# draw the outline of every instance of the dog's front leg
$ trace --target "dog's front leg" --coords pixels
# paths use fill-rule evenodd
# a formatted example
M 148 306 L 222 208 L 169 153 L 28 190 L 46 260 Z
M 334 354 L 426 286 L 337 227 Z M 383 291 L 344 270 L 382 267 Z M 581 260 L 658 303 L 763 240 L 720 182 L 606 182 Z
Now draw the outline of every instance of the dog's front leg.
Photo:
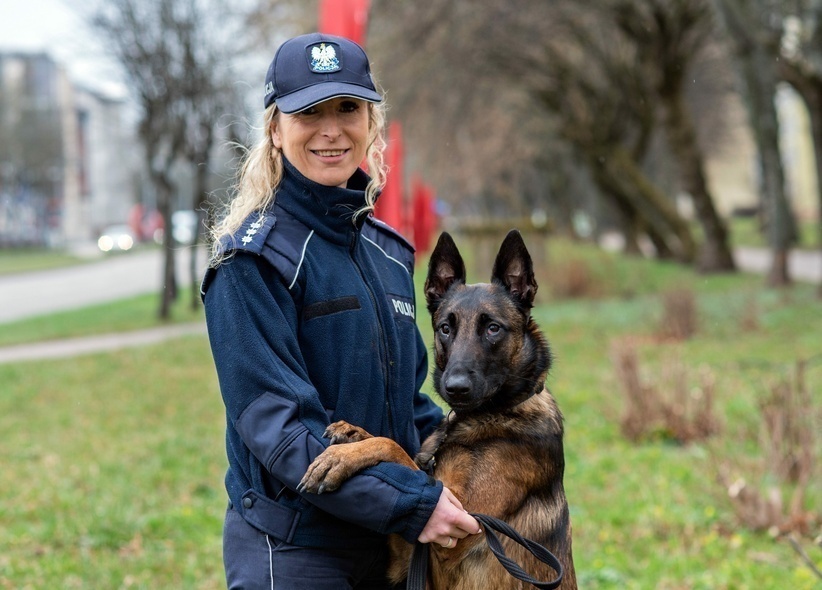
M 298 491 L 319 494 L 336 490 L 341 484 L 359 471 L 385 461 L 399 463 L 417 470 L 416 464 L 395 441 L 382 437 L 374 437 L 362 429 L 344 422 L 337 422 L 326 429 L 325 436 L 332 440 L 332 444 L 312 462 L 298 486 Z

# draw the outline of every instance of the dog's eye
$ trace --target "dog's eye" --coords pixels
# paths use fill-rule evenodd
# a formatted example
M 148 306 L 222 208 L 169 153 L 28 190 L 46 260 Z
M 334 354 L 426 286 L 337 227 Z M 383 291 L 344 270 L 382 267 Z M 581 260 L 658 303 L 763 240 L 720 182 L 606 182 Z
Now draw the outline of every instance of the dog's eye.
M 498 324 L 494 323 L 491 323 L 487 328 L 487 334 L 491 336 L 497 335 L 500 332 L 501 328 Z
M 444 323 L 439 326 L 439 332 L 444 336 L 448 336 L 450 333 L 450 328 L 449 324 L 445 323 Z

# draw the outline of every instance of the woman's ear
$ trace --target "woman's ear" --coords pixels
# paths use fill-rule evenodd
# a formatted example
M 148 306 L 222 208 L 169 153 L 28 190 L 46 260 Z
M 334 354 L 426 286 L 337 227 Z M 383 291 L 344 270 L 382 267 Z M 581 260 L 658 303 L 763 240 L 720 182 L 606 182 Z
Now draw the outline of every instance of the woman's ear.
M 276 119 L 271 122 L 270 128 L 269 130 L 271 137 L 273 145 L 278 149 L 282 149 L 282 141 L 279 133 Z

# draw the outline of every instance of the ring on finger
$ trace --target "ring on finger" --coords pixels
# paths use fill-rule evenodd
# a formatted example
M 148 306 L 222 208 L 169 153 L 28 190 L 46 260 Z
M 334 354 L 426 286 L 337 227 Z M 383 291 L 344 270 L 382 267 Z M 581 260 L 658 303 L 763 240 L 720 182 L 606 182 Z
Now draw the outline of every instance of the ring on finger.
M 448 541 L 449 542 L 445 545 L 443 545 L 444 548 L 448 548 L 448 549 L 452 548 L 455 543 L 455 539 L 454 538 L 449 536 Z

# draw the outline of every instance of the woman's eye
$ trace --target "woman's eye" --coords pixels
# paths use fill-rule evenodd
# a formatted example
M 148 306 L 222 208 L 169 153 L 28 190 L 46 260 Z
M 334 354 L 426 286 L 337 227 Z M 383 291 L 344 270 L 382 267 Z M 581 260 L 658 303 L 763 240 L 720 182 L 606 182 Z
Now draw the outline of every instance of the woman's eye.
M 492 336 L 496 335 L 500 332 L 501 328 L 498 324 L 492 323 L 487 328 L 487 334 Z
M 300 115 L 305 115 L 307 116 L 317 114 L 318 110 L 314 105 L 303 110 L 298 113 Z
M 359 105 L 355 102 L 351 101 L 345 101 L 340 104 L 339 108 L 340 112 L 347 113 L 353 112 L 359 109 Z

